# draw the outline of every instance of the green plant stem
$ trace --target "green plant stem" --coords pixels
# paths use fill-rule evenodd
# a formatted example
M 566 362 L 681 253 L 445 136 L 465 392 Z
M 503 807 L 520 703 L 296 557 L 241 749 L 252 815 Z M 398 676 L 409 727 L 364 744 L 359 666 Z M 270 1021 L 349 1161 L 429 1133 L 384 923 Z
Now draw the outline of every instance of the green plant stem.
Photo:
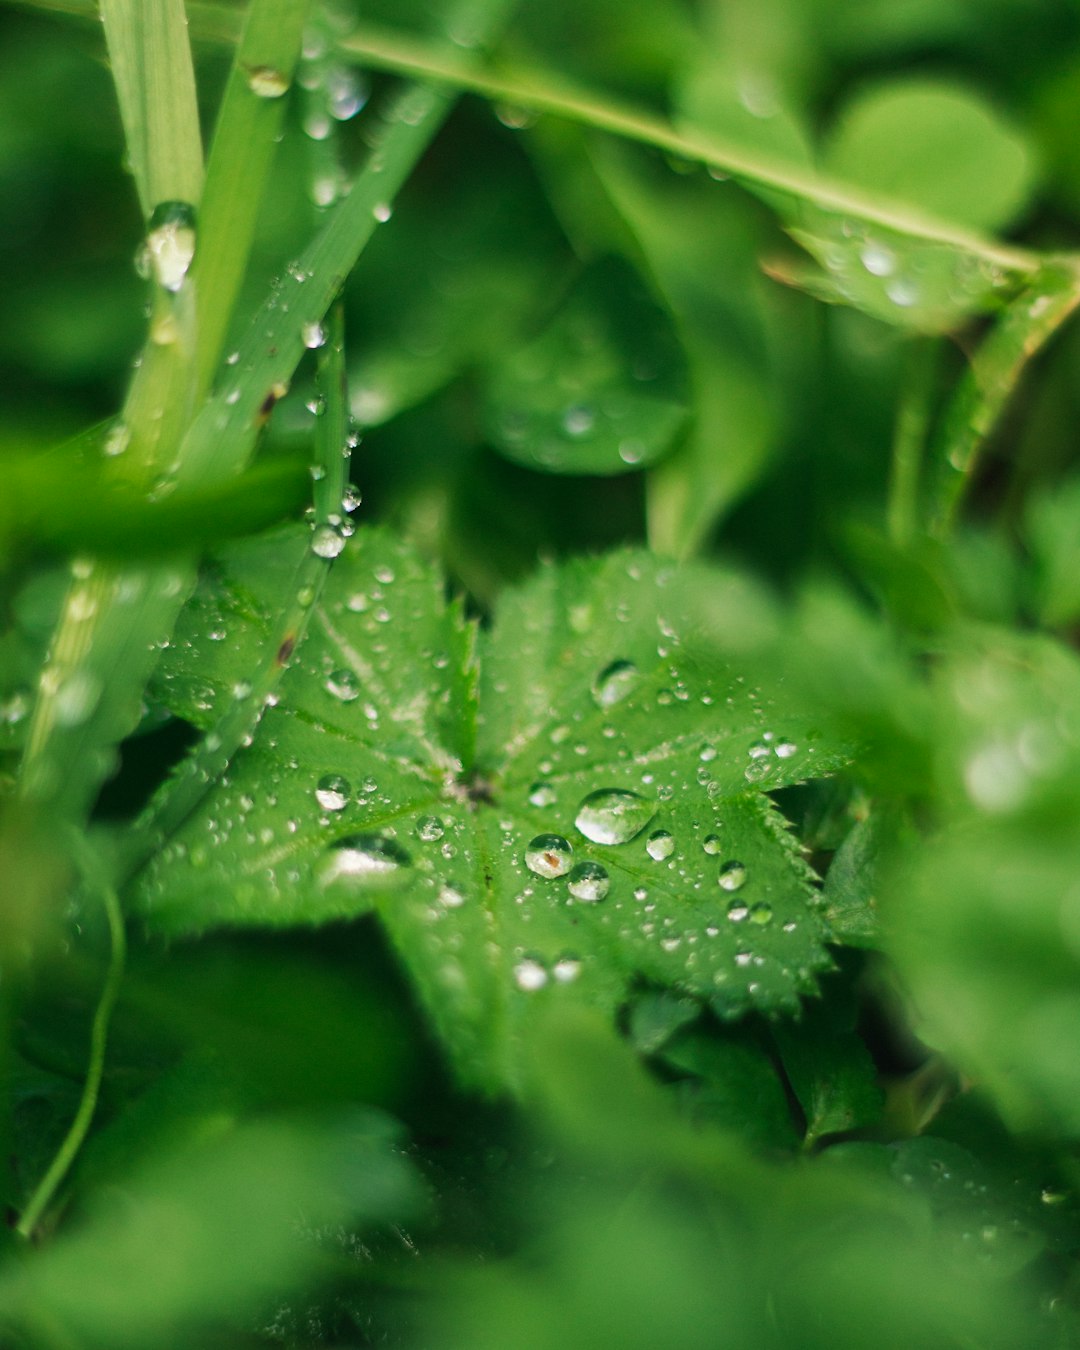
M 1031 360 L 1041 350 L 1080 305 L 1080 265 L 1070 257 L 1046 262 L 1027 288 L 1007 308 L 974 355 L 967 372 L 952 398 L 933 451 L 936 470 L 930 520 L 930 532 L 941 539 L 950 536 L 965 498 L 977 474 L 987 444 Z
M 95 1012 L 91 1030 L 89 1063 L 81 1099 L 74 1119 L 50 1166 L 34 1191 L 16 1227 L 17 1234 L 27 1240 L 32 1237 L 42 1217 L 71 1166 L 88 1132 L 96 1107 L 104 1068 L 109 1021 L 118 996 L 124 972 L 126 945 L 123 919 L 115 891 L 105 881 L 95 881 L 95 887 L 99 892 L 107 919 L 110 944 L 110 956 L 104 985 Z
M 930 418 L 939 349 L 937 340 L 927 335 L 910 338 L 905 353 L 901 397 L 895 422 L 891 456 L 887 508 L 887 525 L 890 538 L 898 545 L 906 545 L 914 538 L 919 524 L 919 497 L 921 472 Z
M 400 34 L 362 24 L 339 43 L 340 50 L 367 65 L 464 90 L 534 111 L 548 113 L 656 147 L 677 156 L 714 167 L 733 176 L 813 203 L 824 210 L 856 216 L 919 239 L 952 245 L 1002 267 L 1029 272 L 1039 265 L 1037 253 L 993 242 L 972 231 L 929 217 L 901 202 L 870 193 L 713 136 L 683 135 L 659 117 L 623 106 L 610 97 L 571 86 L 562 77 L 546 72 L 501 73 L 465 57 L 447 58 L 443 49 Z

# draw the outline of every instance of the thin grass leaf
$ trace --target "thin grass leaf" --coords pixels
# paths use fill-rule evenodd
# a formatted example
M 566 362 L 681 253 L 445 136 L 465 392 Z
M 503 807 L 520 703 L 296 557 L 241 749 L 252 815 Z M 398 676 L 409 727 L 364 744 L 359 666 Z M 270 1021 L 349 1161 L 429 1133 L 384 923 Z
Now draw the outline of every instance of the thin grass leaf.
M 939 535 L 948 535 L 979 465 L 982 452 L 1030 362 L 1080 305 L 1080 270 L 1072 259 L 1048 262 L 1024 291 L 1008 308 L 974 355 L 969 370 L 953 397 L 935 449 L 937 480 L 931 505 L 930 529 Z
M 203 162 L 195 84 L 183 0 L 101 0 L 101 14 L 124 127 L 128 155 L 144 216 L 148 221 L 158 203 L 177 201 L 198 205 L 203 183 Z
M 197 385 L 205 389 L 214 375 L 246 266 L 281 124 L 288 90 L 300 51 L 302 27 L 309 7 L 309 0 L 257 0 L 249 6 L 215 129 L 209 156 L 199 226 L 199 247 L 193 270 L 198 310 L 198 340 Z

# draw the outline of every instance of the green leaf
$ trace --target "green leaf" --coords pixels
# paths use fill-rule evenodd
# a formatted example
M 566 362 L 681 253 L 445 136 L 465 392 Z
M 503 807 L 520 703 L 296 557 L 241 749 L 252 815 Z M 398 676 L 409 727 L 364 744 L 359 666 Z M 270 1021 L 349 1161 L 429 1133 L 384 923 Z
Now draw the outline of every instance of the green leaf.
M 143 878 L 134 902 L 154 930 L 177 934 L 223 924 L 292 925 L 376 911 L 464 1078 L 490 1088 L 521 1081 L 523 1043 L 535 1010 L 556 999 L 614 1009 L 637 976 L 712 1000 L 724 1015 L 791 1009 L 829 963 L 812 873 L 764 791 L 836 769 L 844 760 L 796 710 L 772 707 L 743 683 L 730 657 L 769 630 L 758 594 L 737 579 L 708 568 L 677 570 L 635 551 L 549 569 L 505 597 L 494 628 L 479 641 L 457 605 L 444 603 L 442 578 L 391 534 L 369 529 L 346 547 L 255 742 Z M 238 693 L 275 611 L 276 586 L 308 539 L 234 549 L 187 612 L 163 667 L 159 691 L 175 710 L 207 727 Z
M 1074 1049 L 1080 1030 L 1080 945 L 1076 879 L 1080 865 L 1076 821 L 1080 806 L 1080 664 L 1073 653 L 1057 643 L 992 632 L 954 652 L 940 667 L 934 727 L 939 824 L 916 846 L 893 851 L 881 887 L 886 949 L 897 960 L 921 1019 L 920 1038 L 946 1052 L 967 1075 L 985 1085 L 1009 1126 L 1072 1139 L 1080 1133 L 1080 1081 Z
M 830 988 L 821 1002 L 807 1002 L 798 1021 L 778 1024 L 772 1030 L 789 1081 L 806 1117 L 805 1146 L 811 1146 L 825 1136 L 854 1130 L 873 1124 L 881 1117 L 884 1096 L 877 1082 L 877 1071 L 866 1045 L 854 1030 L 856 1010 L 853 1001 Z
M 883 829 L 878 817 L 871 814 L 855 823 L 837 850 L 827 871 L 824 888 L 825 913 L 832 932 L 837 939 L 850 946 L 877 946 L 880 940 L 876 890 Z
M 842 107 L 827 144 L 826 165 L 838 177 L 918 206 L 927 212 L 980 230 L 996 230 L 1008 224 L 1025 204 L 1033 185 L 1033 167 L 1028 143 L 975 92 L 938 80 L 909 79 L 873 85 Z
M 310 1278 L 321 1257 L 311 1229 L 355 1220 L 380 1221 L 403 1216 L 418 1206 L 421 1194 L 414 1175 L 393 1149 L 394 1132 L 388 1121 L 372 1112 L 322 1125 L 266 1120 L 236 1127 L 226 1118 L 208 1122 L 205 1137 L 143 1167 L 119 1186 L 98 1192 L 81 1225 L 18 1266 L 9 1266 L 0 1285 L 0 1318 L 41 1335 L 41 1343 L 89 1344 L 93 1346 L 171 1344 L 181 1327 L 193 1331 L 208 1318 L 238 1319 L 253 1316 L 268 1297 L 279 1296 Z
M 753 1035 L 738 1028 L 709 1032 L 696 1029 L 682 1032 L 662 1050 L 664 1064 L 691 1076 L 677 1083 L 677 1090 L 693 1118 L 737 1134 L 746 1144 L 767 1149 L 793 1149 L 797 1140 L 787 1098 L 775 1065 Z
M 529 467 L 555 472 L 585 474 L 619 474 L 653 463 L 667 452 L 687 415 L 687 364 L 667 317 L 629 265 L 613 257 L 587 267 L 538 335 L 488 368 L 485 385 L 485 428 L 492 444 L 510 458 Z

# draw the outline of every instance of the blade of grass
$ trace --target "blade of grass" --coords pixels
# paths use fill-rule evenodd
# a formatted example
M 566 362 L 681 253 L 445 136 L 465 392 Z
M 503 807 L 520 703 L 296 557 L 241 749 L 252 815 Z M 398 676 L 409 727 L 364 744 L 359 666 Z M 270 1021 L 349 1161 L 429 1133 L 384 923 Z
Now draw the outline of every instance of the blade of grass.
M 246 267 L 284 113 L 285 99 L 300 52 L 302 30 L 310 0 L 264 0 L 249 7 L 215 128 L 208 162 L 199 227 L 199 246 L 192 272 L 196 290 L 198 318 L 197 392 L 206 390 L 214 376 Z
M 935 378 L 941 346 L 935 338 L 919 335 L 908 341 L 902 379 L 903 384 L 894 427 L 886 514 L 889 534 L 894 543 L 903 546 L 911 542 L 919 526 L 919 488 L 931 412 Z
M 1010 304 L 975 353 L 966 374 L 952 398 L 933 451 L 936 476 L 930 510 L 929 530 L 940 538 L 950 535 L 966 494 L 975 478 L 984 450 L 1016 388 L 1034 356 L 1040 352 L 1080 304 L 1080 266 L 1070 258 L 1047 263 L 1025 291 Z
M 101 0 L 101 15 L 124 128 L 127 151 L 144 216 L 148 221 L 156 204 L 176 200 L 198 205 L 203 183 L 203 161 L 194 76 L 183 0 Z
M 339 304 L 332 310 L 327 341 L 319 352 L 318 386 L 323 405 L 316 428 L 313 544 L 299 561 L 279 617 L 249 686 L 180 766 L 176 774 L 133 827 L 124 843 L 123 880 L 129 880 L 185 821 L 254 730 L 288 666 L 291 654 L 303 637 L 335 557 L 332 549 L 314 547 L 318 540 L 343 538 L 346 530 L 344 501 L 350 455 L 345 375 L 343 307 Z

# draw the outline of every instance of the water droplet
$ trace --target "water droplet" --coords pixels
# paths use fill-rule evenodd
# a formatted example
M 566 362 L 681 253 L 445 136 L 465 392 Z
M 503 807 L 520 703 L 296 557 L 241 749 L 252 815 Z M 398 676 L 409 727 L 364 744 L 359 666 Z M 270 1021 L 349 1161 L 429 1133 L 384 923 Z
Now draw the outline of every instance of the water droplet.
M 393 212 L 392 206 L 388 203 L 382 202 L 374 205 L 372 209 L 372 214 L 375 220 L 379 223 L 385 223 L 391 219 Z
M 906 308 L 913 306 L 919 298 L 918 288 L 913 281 L 901 278 L 897 278 L 889 283 L 886 287 L 886 294 L 889 300 L 899 307 Z
M 551 833 L 533 837 L 526 850 L 525 857 L 526 866 L 537 875 L 547 878 L 562 876 L 569 871 L 572 864 L 573 850 L 569 842 L 563 837 Z
M 548 973 L 544 966 L 539 960 L 532 958 L 525 958 L 516 964 L 513 971 L 514 979 L 519 989 L 525 992 L 533 992 L 544 987 L 548 981 Z
M 338 557 L 345 547 L 346 541 L 341 532 L 328 525 L 317 528 L 312 537 L 311 550 L 318 556 L 328 560 Z
M 741 922 L 745 920 L 749 913 L 749 908 L 742 900 L 732 900 L 729 904 L 726 911 L 728 919 L 734 922 Z
M 646 849 L 650 857 L 656 860 L 662 860 L 671 856 L 675 847 L 674 837 L 668 832 L 663 830 L 658 830 L 651 834 L 646 841 Z
M 340 839 L 332 845 L 319 870 L 319 881 L 322 886 L 340 885 L 370 887 L 385 887 L 398 884 L 405 879 L 403 874 L 408 872 L 411 860 L 408 854 L 394 839 L 378 834 L 355 834 Z
M 346 121 L 352 118 L 362 109 L 368 98 L 369 90 L 366 84 L 352 68 L 345 66 L 333 66 L 327 74 L 326 81 L 326 90 L 329 110 L 332 117 L 339 121 Z
M 882 277 L 891 275 L 896 266 L 896 258 L 892 250 L 881 244 L 872 242 L 867 242 L 860 251 L 860 259 L 864 268 L 872 275 Z
M 183 201 L 165 201 L 155 207 L 151 216 L 143 253 L 144 265 L 162 288 L 171 292 L 180 290 L 194 257 L 196 244 L 195 211 L 191 204 Z
M 582 902 L 596 902 L 601 900 L 607 895 L 610 885 L 608 873 L 602 866 L 591 862 L 583 862 L 576 865 L 569 874 L 567 884 L 568 891 L 574 898 Z
M 362 495 L 359 489 L 351 483 L 345 487 L 342 499 L 342 508 L 345 513 L 352 514 L 359 507 L 362 501 Z
M 574 956 L 567 955 L 559 958 L 552 968 L 552 973 L 556 981 L 563 984 L 572 982 L 577 979 L 582 969 L 582 961 Z
M 445 829 L 443 823 L 438 817 L 431 815 L 425 815 L 417 820 L 416 833 L 423 842 L 434 842 L 444 837 Z
M 719 853 L 721 848 L 721 841 L 718 835 L 714 833 L 706 836 L 702 845 L 705 852 L 710 855 L 715 855 Z
M 595 421 L 595 413 L 588 407 L 580 404 L 571 406 L 565 410 L 562 421 L 563 428 L 568 435 L 576 437 L 586 436 L 593 428 Z
M 529 789 L 528 798 L 531 805 L 542 808 L 553 805 L 557 799 L 556 791 L 551 783 L 540 781 L 533 784 Z
M 73 727 L 85 722 L 99 702 L 104 691 L 104 687 L 99 677 L 88 671 L 78 671 L 67 677 L 56 690 L 54 707 L 56 720 L 62 726 Z
M 634 792 L 618 789 L 602 789 L 588 795 L 579 806 L 575 821 L 576 828 L 587 838 L 598 844 L 617 845 L 626 843 L 646 828 L 656 814 L 656 804 Z
M 105 456 L 114 457 L 124 453 L 130 444 L 131 432 L 127 424 L 117 420 L 109 430 L 102 447 Z
M 326 344 L 327 334 L 321 323 L 314 321 L 303 324 L 301 328 L 301 335 L 304 346 L 309 349 L 317 349 Z
M 747 868 L 743 863 L 735 860 L 729 860 L 722 865 L 718 877 L 718 884 L 725 890 L 731 892 L 738 890 L 745 884 L 747 877 Z
M 281 71 L 269 66 L 259 65 L 248 69 L 248 86 L 255 95 L 261 98 L 275 99 L 283 96 L 289 89 L 289 80 Z
M 760 926 L 764 926 L 770 923 L 773 917 L 773 912 L 771 906 L 764 902 L 760 902 L 753 905 L 750 909 L 749 917 L 751 922 Z
M 336 774 L 328 774 L 320 778 L 315 789 L 315 796 L 318 803 L 324 810 L 333 811 L 339 811 L 344 809 L 348 803 L 351 793 L 351 785 L 343 776 Z
M 438 902 L 448 908 L 460 908 L 465 902 L 465 897 L 461 891 L 448 884 L 443 884 L 438 893 Z
M 638 669 L 632 662 L 625 660 L 615 660 L 608 665 L 597 675 L 591 690 L 593 699 L 600 708 L 607 708 L 623 700 L 631 692 L 639 677 Z
M 326 678 L 324 686 L 331 695 L 342 702 L 351 702 L 359 697 L 360 690 L 358 678 L 355 672 L 347 668 L 339 668 L 330 673 Z
M 792 757 L 798 752 L 798 747 L 795 743 L 781 737 L 774 747 L 774 754 L 781 759 L 787 759 Z
M 699 760 L 704 763 L 710 762 L 716 759 L 718 754 L 717 748 L 713 745 L 705 744 L 699 753 Z

